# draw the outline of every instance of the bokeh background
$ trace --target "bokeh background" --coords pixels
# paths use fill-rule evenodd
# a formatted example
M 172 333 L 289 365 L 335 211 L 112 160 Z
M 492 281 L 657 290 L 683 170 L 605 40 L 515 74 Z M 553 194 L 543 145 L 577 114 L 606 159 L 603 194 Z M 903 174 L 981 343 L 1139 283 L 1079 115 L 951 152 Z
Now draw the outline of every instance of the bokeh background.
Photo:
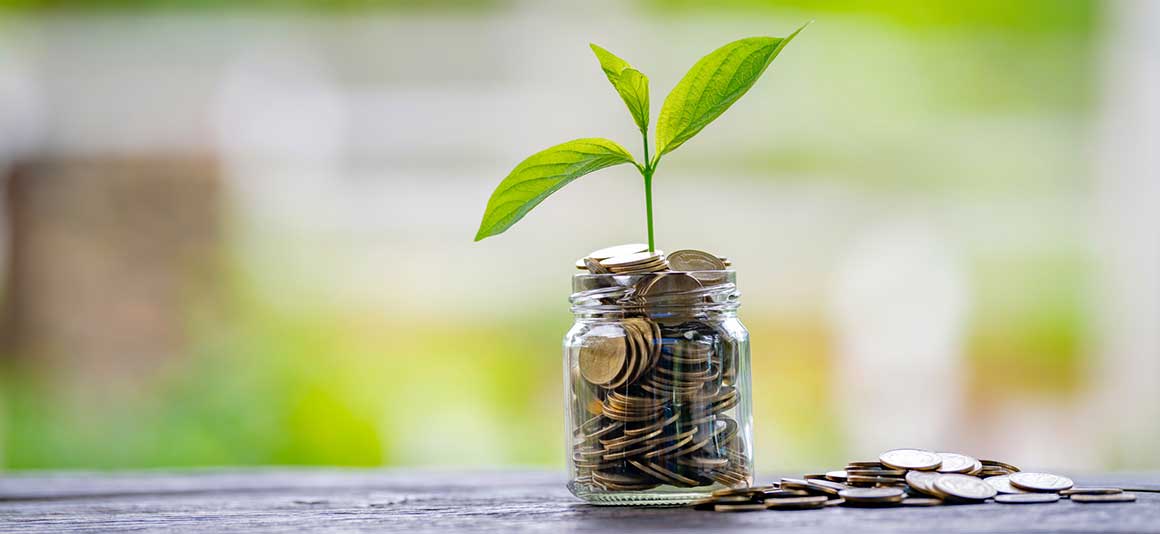
M 742 318 L 752 332 L 757 460 L 762 471 L 820 468 L 896 446 L 925 446 L 1072 470 L 1160 468 L 1160 2 L 1076 0 L 587 1 L 388 1 L 0 0 L 0 175 L 3 186 L 3 334 L 0 346 L 0 466 L 10 469 L 292 464 L 419 466 L 563 466 L 560 339 L 572 320 L 566 303 L 574 259 L 597 247 L 644 239 L 643 193 L 639 177 L 627 166 L 606 170 L 569 185 L 503 236 L 471 243 L 487 197 L 515 162 L 544 147 L 575 137 L 606 136 L 639 151 L 634 125 L 586 46 L 595 41 L 625 58 L 652 78 L 654 118 L 665 95 L 695 59 L 726 42 L 750 35 L 783 35 L 816 18 L 736 107 L 665 160 L 654 183 L 660 248 L 708 249 L 734 259 L 743 292 Z

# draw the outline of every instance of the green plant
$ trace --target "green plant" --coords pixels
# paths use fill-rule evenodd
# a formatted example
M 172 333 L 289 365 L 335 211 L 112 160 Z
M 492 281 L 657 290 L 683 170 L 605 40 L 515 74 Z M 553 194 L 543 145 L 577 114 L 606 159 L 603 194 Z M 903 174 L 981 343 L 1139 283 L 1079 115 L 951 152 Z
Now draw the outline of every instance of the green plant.
M 643 138 L 643 163 L 638 163 L 628 151 L 613 141 L 601 138 L 576 139 L 538 152 L 518 164 L 491 194 L 475 241 L 504 232 L 548 196 L 579 177 L 610 166 L 632 163 L 644 178 L 649 251 L 655 250 L 652 207 L 652 179 L 662 156 L 678 148 L 718 117 L 749 90 L 786 45 L 805 27 L 807 23 L 785 38 L 753 37 L 731 42 L 700 59 L 678 83 L 665 99 L 657 122 L 655 155 L 650 158 L 648 134 L 649 118 L 649 95 L 648 78 L 625 61 L 595 44 L 590 45 L 605 74 L 626 105 Z

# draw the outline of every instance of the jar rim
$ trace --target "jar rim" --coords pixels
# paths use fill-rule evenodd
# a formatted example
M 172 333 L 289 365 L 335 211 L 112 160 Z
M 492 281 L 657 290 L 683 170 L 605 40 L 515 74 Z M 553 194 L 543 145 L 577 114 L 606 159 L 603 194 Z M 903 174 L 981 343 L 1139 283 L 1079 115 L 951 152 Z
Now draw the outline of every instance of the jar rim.
M 609 274 L 578 273 L 573 276 L 573 292 L 569 299 L 575 314 L 596 313 L 614 313 L 628 311 L 730 311 L 738 308 L 740 295 L 736 283 L 736 272 L 732 269 L 718 270 L 688 271 L 663 271 L 651 273 Z

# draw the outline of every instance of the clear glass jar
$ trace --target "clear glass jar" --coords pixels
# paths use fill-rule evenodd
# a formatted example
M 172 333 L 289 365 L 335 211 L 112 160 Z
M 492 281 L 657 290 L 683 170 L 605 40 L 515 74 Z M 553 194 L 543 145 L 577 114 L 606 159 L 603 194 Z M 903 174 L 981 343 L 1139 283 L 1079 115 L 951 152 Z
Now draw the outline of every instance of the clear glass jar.
M 570 492 L 590 503 L 616 505 L 674 505 L 687 503 L 722 488 L 753 485 L 751 386 L 748 332 L 737 317 L 739 298 L 734 270 L 636 274 L 576 274 L 573 279 L 572 309 L 576 320 L 564 339 L 564 365 L 566 429 Z

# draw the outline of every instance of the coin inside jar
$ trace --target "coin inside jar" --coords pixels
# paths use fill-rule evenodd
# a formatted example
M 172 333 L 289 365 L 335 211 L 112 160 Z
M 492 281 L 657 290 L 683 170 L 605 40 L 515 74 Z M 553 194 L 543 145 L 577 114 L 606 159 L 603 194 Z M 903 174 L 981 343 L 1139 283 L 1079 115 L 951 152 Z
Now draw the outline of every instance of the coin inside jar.
M 627 348 L 625 332 L 622 328 L 616 325 L 601 325 L 592 329 L 585 337 L 581 345 L 578 358 L 581 376 L 590 383 L 597 385 L 603 385 L 612 382 L 624 368 L 627 357 Z

